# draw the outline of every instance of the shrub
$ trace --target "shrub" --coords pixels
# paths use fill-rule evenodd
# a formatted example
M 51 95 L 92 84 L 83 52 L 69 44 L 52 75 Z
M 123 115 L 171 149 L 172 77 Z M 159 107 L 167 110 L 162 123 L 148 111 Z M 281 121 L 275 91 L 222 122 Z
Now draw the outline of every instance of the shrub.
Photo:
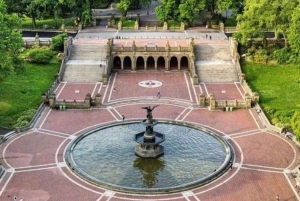
M 293 130 L 296 135 L 296 139 L 299 141 L 300 141 L 300 112 L 298 111 L 296 111 L 292 117 L 291 121 L 291 125 Z
M 31 50 L 28 56 L 29 62 L 37 64 L 49 64 L 53 56 L 53 52 L 49 49 L 41 48 L 35 48 Z
M 51 49 L 54 51 L 63 51 L 64 47 L 64 39 L 68 37 L 67 33 L 63 32 L 65 33 L 62 33 L 53 37 L 52 36 L 52 40 Z
M 21 116 L 17 119 L 17 123 L 14 126 L 14 128 L 22 127 L 28 125 L 30 122 L 36 111 L 35 109 L 30 109 L 26 111 L 25 111 L 22 116 Z
M 281 48 L 283 49 L 275 50 L 274 53 L 274 58 L 279 64 L 283 64 L 288 62 L 290 58 L 290 50 L 289 52 L 288 48 Z

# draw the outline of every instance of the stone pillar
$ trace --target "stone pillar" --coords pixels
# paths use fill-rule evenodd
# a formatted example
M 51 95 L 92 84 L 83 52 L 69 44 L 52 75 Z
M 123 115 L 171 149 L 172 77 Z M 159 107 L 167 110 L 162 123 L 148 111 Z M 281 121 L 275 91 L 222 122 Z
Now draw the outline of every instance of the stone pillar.
M 82 24 L 81 21 L 78 25 L 78 31 L 82 30 Z
M 246 76 L 243 72 L 240 77 L 240 82 L 241 84 L 245 82 L 246 78 Z
M 168 71 L 169 71 L 170 67 L 170 55 L 169 57 L 170 53 L 170 47 L 169 42 L 168 40 L 165 48 L 165 50 L 167 54 L 165 64 L 165 70 Z
M 101 94 L 99 93 L 97 93 L 95 97 L 95 106 L 100 106 L 101 104 Z
M 44 102 L 45 104 L 49 103 L 48 97 L 47 96 L 47 92 L 43 92 L 45 93 L 42 93 L 41 98 L 43 103 Z
M 210 94 L 209 99 L 209 109 L 211 110 L 215 110 L 216 108 L 216 102 L 215 98 L 213 94 Z
M 92 94 L 88 93 L 85 98 L 84 103 L 84 107 L 86 108 L 90 108 L 91 104 L 91 95 Z
M 147 61 L 143 56 L 144 62 L 144 70 L 147 70 Z
M 256 91 L 255 93 L 254 91 L 253 96 L 252 98 L 253 102 L 258 103 L 259 101 L 259 95 Z
M 122 57 L 120 58 L 121 62 L 121 70 L 124 70 L 124 58 Z
M 55 108 L 56 98 L 56 93 L 55 95 L 54 93 L 50 95 L 49 98 L 49 107 L 51 108 Z
M 40 41 L 38 33 L 36 33 L 35 37 L 34 46 L 39 47 L 40 45 Z
M 184 22 L 181 22 L 180 29 L 180 31 L 184 31 L 185 30 L 185 26 Z
M 104 85 L 106 85 L 108 81 L 107 74 L 105 72 L 102 77 L 102 81 Z
M 164 22 L 163 26 L 163 30 L 168 30 L 168 26 L 167 22 Z
M 245 103 L 245 108 L 247 109 L 251 108 L 251 104 L 252 100 L 250 95 L 248 94 L 250 93 L 245 93 L 244 99 Z
M 121 19 L 118 23 L 118 30 L 122 30 L 122 22 Z
M 136 19 L 134 27 L 134 30 L 139 30 L 139 23 L 137 19 Z
M 224 23 L 220 21 L 219 24 L 220 32 L 221 30 L 224 34 L 225 30 L 225 26 Z
M 92 18 L 92 23 L 91 23 L 93 27 L 97 26 L 96 23 L 96 18 Z
M 156 57 L 154 58 L 155 66 L 155 70 L 157 70 L 157 66 L 158 58 Z
M 67 54 L 68 48 L 68 38 L 64 38 L 64 57 L 67 57 L 69 55 Z
M 132 71 L 136 71 L 136 56 L 133 56 L 132 59 Z
M 202 92 L 199 96 L 199 104 L 201 107 L 205 107 L 205 105 L 206 99 L 204 94 Z

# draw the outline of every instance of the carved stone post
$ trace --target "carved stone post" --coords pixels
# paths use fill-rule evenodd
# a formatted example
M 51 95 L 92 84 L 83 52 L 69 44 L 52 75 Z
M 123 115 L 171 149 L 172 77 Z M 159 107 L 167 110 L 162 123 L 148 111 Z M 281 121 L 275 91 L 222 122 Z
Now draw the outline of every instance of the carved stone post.
M 54 93 L 50 95 L 49 98 L 49 107 L 51 108 L 55 108 L 56 98 L 56 94 Z
M 245 93 L 244 99 L 245 103 L 245 105 L 246 109 L 247 109 L 251 108 L 251 104 L 252 100 L 250 95 L 248 94 L 250 93 Z
M 34 46 L 39 47 L 40 45 L 40 41 L 38 33 L 36 33 L 35 37 Z
M 95 106 L 100 106 L 101 104 L 101 94 L 99 93 L 97 93 L 95 97 Z
M 84 108 L 90 108 L 91 104 L 91 95 L 92 94 L 88 93 L 85 98 L 84 103 Z
M 205 105 L 206 99 L 204 94 L 202 92 L 199 96 L 199 103 L 201 107 L 205 107 Z
M 215 110 L 216 108 L 216 102 L 214 94 L 210 94 L 209 101 L 209 109 L 211 110 Z
M 253 96 L 252 98 L 253 102 L 258 103 L 259 101 L 259 95 L 256 91 L 255 93 L 254 91 Z

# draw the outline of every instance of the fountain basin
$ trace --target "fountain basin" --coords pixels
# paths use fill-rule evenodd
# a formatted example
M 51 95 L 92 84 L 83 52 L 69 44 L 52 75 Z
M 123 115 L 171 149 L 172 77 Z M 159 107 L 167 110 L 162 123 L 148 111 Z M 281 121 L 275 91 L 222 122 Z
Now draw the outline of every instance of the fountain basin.
M 158 158 L 141 158 L 135 155 L 134 148 L 136 144 L 132 139 L 136 133 L 143 133 L 145 128 L 139 121 L 121 122 L 102 126 L 84 133 L 72 141 L 68 147 L 65 157 L 68 165 L 74 173 L 91 183 L 110 189 L 123 192 L 138 193 L 156 193 L 175 192 L 185 190 L 203 185 L 217 178 L 225 172 L 228 168 L 229 162 L 234 156 L 233 150 L 227 140 L 207 128 L 185 122 L 168 121 L 160 120 L 160 123 L 154 129 L 159 133 L 165 133 L 167 140 L 162 143 L 164 146 L 164 155 Z

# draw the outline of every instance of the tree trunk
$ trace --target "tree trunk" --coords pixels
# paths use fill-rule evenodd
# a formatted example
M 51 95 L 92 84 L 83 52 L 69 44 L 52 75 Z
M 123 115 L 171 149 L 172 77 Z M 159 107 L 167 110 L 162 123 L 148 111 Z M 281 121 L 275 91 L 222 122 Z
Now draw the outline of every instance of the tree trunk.
M 34 16 L 32 16 L 32 27 L 35 28 L 36 28 L 36 17 Z

